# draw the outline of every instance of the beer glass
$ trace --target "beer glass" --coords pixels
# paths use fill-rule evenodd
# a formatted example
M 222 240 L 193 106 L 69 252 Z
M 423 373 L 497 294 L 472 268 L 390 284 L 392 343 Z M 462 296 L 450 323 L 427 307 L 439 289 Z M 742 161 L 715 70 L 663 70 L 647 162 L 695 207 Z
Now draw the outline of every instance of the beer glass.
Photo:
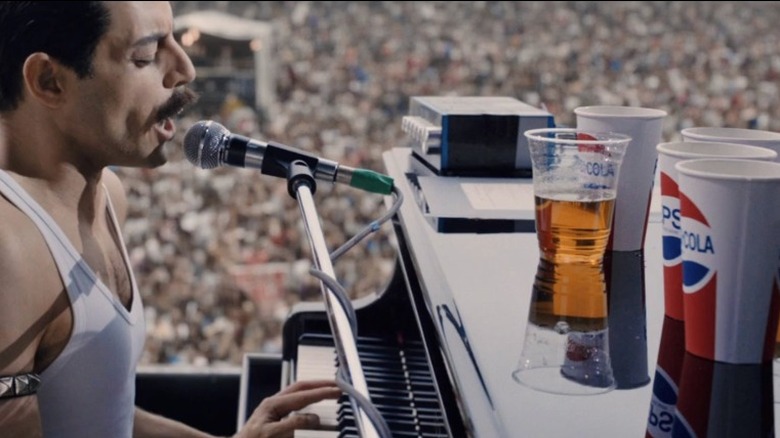
M 513 376 L 517 382 L 540 391 L 562 394 L 599 394 L 614 389 L 615 385 L 609 354 L 607 295 L 603 262 L 612 224 L 620 165 L 631 138 L 625 134 L 592 132 L 566 128 L 547 128 L 526 131 L 532 163 L 536 229 L 540 258 L 533 288 L 522 354 Z

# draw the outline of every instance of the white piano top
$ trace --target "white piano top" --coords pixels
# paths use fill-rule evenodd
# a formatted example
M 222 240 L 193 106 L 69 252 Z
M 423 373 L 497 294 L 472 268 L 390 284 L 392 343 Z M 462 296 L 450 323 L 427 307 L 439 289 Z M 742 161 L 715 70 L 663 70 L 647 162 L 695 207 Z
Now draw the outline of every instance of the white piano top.
M 566 396 L 543 393 L 518 384 L 512 377 L 521 353 L 531 293 L 539 255 L 535 233 L 504 233 L 475 235 L 436 232 L 421 214 L 408 185 L 398 177 L 408 170 L 409 151 L 404 147 L 385 152 L 385 164 L 389 173 L 404 191 L 405 201 L 400 213 L 423 288 L 429 299 L 428 304 L 435 320 L 445 306 L 463 327 L 492 404 L 487 400 L 478 377 L 472 370 L 458 368 L 450 370 L 464 398 L 463 403 L 478 435 L 488 437 L 500 436 L 555 437 L 633 437 L 644 436 L 652 394 L 652 383 L 630 390 L 616 390 L 596 396 Z M 656 187 L 646 238 L 645 261 L 648 373 L 653 378 L 663 319 L 663 281 L 661 246 L 660 197 Z M 463 342 L 454 342 L 459 336 L 455 327 L 444 318 L 442 323 L 436 321 L 439 330 L 448 340 L 448 357 L 456 363 L 470 357 Z M 530 180 L 517 180 L 517 184 L 531 184 Z M 533 202 L 527 207 L 532 218 Z M 780 405 L 775 404 L 776 417 Z

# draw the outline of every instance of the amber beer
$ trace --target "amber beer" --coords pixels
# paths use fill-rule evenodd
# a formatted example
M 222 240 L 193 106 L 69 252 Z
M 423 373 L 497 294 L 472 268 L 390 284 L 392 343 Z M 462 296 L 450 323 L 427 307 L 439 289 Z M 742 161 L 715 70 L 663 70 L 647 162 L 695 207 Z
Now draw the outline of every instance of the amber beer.
M 576 199 L 576 195 L 554 196 L 549 197 L 535 196 L 535 208 L 537 232 L 541 257 L 533 288 L 533 298 L 530 311 L 530 322 L 540 327 L 558 328 L 563 321 L 568 325 L 567 330 L 586 332 L 607 329 L 607 303 L 606 288 L 602 262 L 608 241 L 612 222 L 615 199 L 586 200 Z

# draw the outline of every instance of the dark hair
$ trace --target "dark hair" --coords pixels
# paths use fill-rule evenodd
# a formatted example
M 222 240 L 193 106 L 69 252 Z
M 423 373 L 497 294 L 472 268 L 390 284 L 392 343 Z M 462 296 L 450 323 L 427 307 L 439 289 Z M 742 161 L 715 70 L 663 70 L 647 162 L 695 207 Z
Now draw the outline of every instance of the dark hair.
M 75 71 L 79 78 L 91 77 L 94 53 L 99 41 L 108 29 L 110 22 L 109 11 L 101 1 L 2 1 L 0 5 L 0 112 L 11 111 L 17 107 L 22 97 L 22 68 L 29 55 L 38 52 L 46 53 L 59 62 Z

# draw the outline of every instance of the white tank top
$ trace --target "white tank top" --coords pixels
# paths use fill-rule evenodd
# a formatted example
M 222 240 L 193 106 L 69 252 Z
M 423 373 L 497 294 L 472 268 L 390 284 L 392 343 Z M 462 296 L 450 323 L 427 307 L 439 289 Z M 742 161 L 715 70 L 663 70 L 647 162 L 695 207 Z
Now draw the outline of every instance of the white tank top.
M 132 304 L 129 312 L 95 274 L 82 258 L 49 214 L 35 201 L 5 172 L 0 169 L 0 193 L 30 218 L 41 232 L 54 259 L 69 297 L 73 316 L 73 331 L 64 349 L 42 374 L 38 397 L 44 437 L 105 437 L 116 438 L 132 436 L 135 399 L 135 369 L 143 349 L 145 330 L 141 299 L 129 264 L 124 242 L 107 192 L 107 212 L 121 244 L 122 255 L 130 277 L 132 292 Z

